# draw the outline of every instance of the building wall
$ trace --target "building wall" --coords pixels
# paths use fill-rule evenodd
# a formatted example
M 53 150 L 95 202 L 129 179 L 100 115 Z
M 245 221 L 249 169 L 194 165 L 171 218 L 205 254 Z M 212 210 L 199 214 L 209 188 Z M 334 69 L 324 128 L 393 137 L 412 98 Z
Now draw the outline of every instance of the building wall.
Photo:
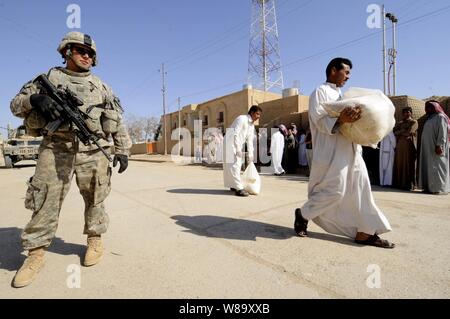
M 402 95 L 404 96 L 393 96 L 389 97 L 394 105 L 396 110 L 395 113 L 395 117 L 396 121 L 402 120 L 402 112 L 403 108 L 408 107 L 412 107 L 412 115 L 413 119 L 418 120 L 425 115 L 425 103 L 424 101 L 411 96 Z
M 194 120 L 200 119 L 203 120 L 205 115 L 209 117 L 207 125 L 202 125 L 202 135 L 206 129 L 220 127 L 225 129 L 230 126 L 237 116 L 247 113 L 249 108 L 253 105 L 259 105 L 263 111 L 260 121 L 255 125 L 257 126 L 270 128 L 276 125 L 281 124 L 289 125 L 290 123 L 294 123 L 305 129 L 309 127 L 308 114 L 309 96 L 296 95 L 284 98 L 279 94 L 250 89 L 245 89 L 240 91 L 199 104 L 193 104 L 185 106 L 180 110 L 181 126 L 187 128 L 191 134 L 191 155 L 194 155 L 196 145 L 194 145 Z M 395 116 L 397 121 L 401 119 L 401 111 L 404 106 L 411 106 L 413 109 L 413 118 L 418 119 L 422 127 L 424 120 L 424 101 L 410 96 L 397 96 L 395 97 L 390 97 L 396 108 L 396 114 Z M 168 142 L 167 151 L 169 155 L 171 150 L 178 142 L 177 140 L 171 141 L 172 128 L 178 128 L 179 115 L 177 111 L 166 115 L 167 122 L 168 126 L 166 139 Z M 164 143 L 162 139 L 157 142 L 157 152 L 161 154 L 164 153 Z M 444 108 L 448 113 L 449 109 L 450 99 L 443 98 L 442 103 Z M 224 112 L 223 122 L 218 121 L 219 113 Z M 187 122 L 184 126 L 184 118 Z
M 208 115 L 208 125 L 203 126 L 203 128 L 221 127 L 225 128 L 230 127 L 234 120 L 239 116 L 248 113 L 248 111 L 252 105 L 259 105 L 265 102 L 282 98 L 279 94 L 250 89 L 244 89 L 244 90 L 206 102 L 199 104 L 197 111 L 203 116 Z M 224 112 L 224 120 L 222 123 L 217 121 L 220 112 Z
M 269 102 L 278 100 L 282 98 L 281 94 L 276 94 L 271 92 L 267 92 L 256 90 L 252 90 L 249 95 L 249 105 L 257 105 L 263 108 L 262 105 Z M 256 125 L 260 125 L 261 121 L 260 119 L 259 123 L 256 123 Z
M 260 121 L 260 126 L 271 126 L 271 123 L 275 123 L 275 125 L 282 124 L 291 124 L 289 123 L 279 122 L 282 118 L 292 114 L 296 114 L 292 117 L 298 118 L 294 123 L 300 126 L 307 125 L 307 114 L 305 117 L 304 113 L 308 111 L 309 97 L 300 95 L 292 96 L 271 101 L 260 104 L 260 106 L 263 110 L 263 112 Z
M 147 154 L 147 143 L 139 143 L 137 144 L 133 144 L 130 150 L 130 155 L 143 154 Z
M 224 130 L 231 125 L 236 118 L 240 115 L 247 114 L 252 105 L 258 105 L 264 110 L 260 122 L 254 123 L 258 126 L 271 121 L 284 115 L 291 115 L 291 113 L 297 113 L 298 121 L 297 125 L 302 125 L 302 118 L 308 119 L 300 114 L 308 109 L 308 104 L 309 98 L 305 96 L 293 96 L 284 98 L 279 94 L 250 89 L 245 89 L 240 91 L 202 103 L 185 106 L 178 112 L 171 113 L 166 115 L 168 130 L 167 128 L 166 140 L 168 141 L 167 148 L 168 155 L 178 142 L 177 140 L 171 140 L 171 133 L 174 128 L 178 128 L 179 116 L 181 119 L 181 127 L 187 128 L 191 134 L 191 155 L 194 155 L 194 151 L 198 146 L 194 144 L 194 128 L 193 121 L 199 119 L 203 122 L 206 115 L 209 121 L 202 124 L 202 134 L 209 128 L 221 128 Z M 164 143 L 161 139 L 157 144 L 157 149 L 158 153 L 164 153 Z M 220 112 L 223 112 L 223 121 L 218 121 Z M 186 117 L 186 126 L 183 122 Z

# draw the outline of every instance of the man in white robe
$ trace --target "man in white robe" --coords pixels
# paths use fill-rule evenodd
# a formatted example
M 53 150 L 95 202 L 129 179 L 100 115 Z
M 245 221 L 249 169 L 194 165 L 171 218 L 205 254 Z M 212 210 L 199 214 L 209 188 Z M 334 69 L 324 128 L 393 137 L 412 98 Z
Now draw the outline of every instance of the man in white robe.
M 207 142 L 206 146 L 204 150 L 204 157 L 206 157 L 206 161 L 208 164 L 212 164 L 216 162 L 216 142 L 214 134 L 217 129 L 215 128 L 209 128 L 205 133 Z
M 425 104 L 425 108 L 428 118 L 424 125 L 421 138 L 420 159 L 419 184 L 424 192 L 439 195 L 447 195 L 450 191 L 449 149 L 450 137 L 450 121 L 438 101 L 429 101 Z
M 308 165 L 307 155 L 306 140 L 306 135 L 304 130 L 302 129 L 301 128 L 300 133 L 299 143 L 298 156 L 299 159 L 298 164 L 303 167 L 309 166 Z
M 232 124 L 231 127 L 226 130 L 225 148 L 225 156 L 223 166 L 224 186 L 235 192 L 236 196 L 246 197 L 250 194 L 244 190 L 244 187 L 241 181 L 241 169 L 244 158 L 243 152 L 244 144 L 247 143 L 248 158 L 250 162 L 253 162 L 255 129 L 254 126 L 254 122 L 260 118 L 262 110 L 259 106 L 252 106 L 247 115 L 242 115 L 237 117 Z
M 221 128 L 219 128 L 215 134 L 216 152 L 216 163 L 222 163 L 223 161 L 223 134 Z
M 345 108 L 337 119 L 330 117 L 323 107 L 324 102 L 337 101 L 341 96 L 340 87 L 344 86 L 350 75 L 352 64 L 350 60 L 341 58 L 331 60 L 326 71 L 328 81 L 316 89 L 310 97 L 309 112 L 309 117 L 313 146 L 313 162 L 308 189 L 308 200 L 301 209 L 296 209 L 295 216 L 294 231 L 301 237 L 306 237 L 308 220 L 312 220 L 327 232 L 354 238 L 356 243 L 360 244 L 386 248 L 393 248 L 395 245 L 378 237 L 378 234 L 389 232 L 391 228 L 387 219 L 375 204 L 372 195 L 367 169 L 362 157 L 362 148 L 344 137 L 339 131 L 340 125 L 344 123 L 352 123 L 360 119 L 361 113 L 361 108 Z
M 282 162 L 285 144 L 285 135 L 287 131 L 286 127 L 283 125 L 278 125 L 278 131 L 273 134 L 271 138 L 270 150 L 271 156 L 271 165 L 275 176 L 280 176 L 285 174 L 285 170 L 283 168 L 281 164 Z
M 379 163 L 380 181 L 380 186 L 391 186 L 392 184 L 393 169 L 394 163 L 395 152 L 396 144 L 396 138 L 392 131 L 380 142 L 380 153 L 379 157 L 380 157 Z

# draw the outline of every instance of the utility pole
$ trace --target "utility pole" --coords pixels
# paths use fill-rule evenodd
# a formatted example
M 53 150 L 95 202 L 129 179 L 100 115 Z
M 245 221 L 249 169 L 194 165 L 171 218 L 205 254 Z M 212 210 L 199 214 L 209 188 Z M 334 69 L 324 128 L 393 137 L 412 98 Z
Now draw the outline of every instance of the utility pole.
M 392 21 L 393 27 L 393 70 L 393 91 L 395 97 L 396 95 L 396 61 L 397 57 L 396 42 L 396 25 L 398 21 L 398 19 L 394 16 Z
M 396 43 L 396 25 L 398 21 L 398 19 L 391 13 L 386 13 L 385 16 L 387 18 L 392 22 L 392 48 L 388 50 L 389 60 L 390 68 L 389 66 L 388 79 L 388 83 L 389 83 L 388 87 L 389 95 L 391 94 L 390 76 L 390 72 L 392 68 L 393 74 L 392 78 L 393 82 L 393 93 L 394 97 L 396 94 L 396 60 L 397 56 Z
M 383 4 L 382 8 L 382 12 L 383 34 L 383 91 L 385 95 L 386 93 L 386 16 L 385 7 Z
M 166 112 L 166 90 L 165 77 L 166 73 L 165 72 L 165 67 L 163 62 L 162 65 L 162 66 L 160 71 L 162 76 L 162 83 L 163 103 L 163 124 L 164 128 L 163 133 L 164 131 L 164 155 L 167 155 L 167 131 Z
M 11 125 L 9 122 L 7 125 L 8 136 L 8 140 L 9 139 L 13 137 L 13 131 L 15 130 L 13 130 Z
M 0 125 L 0 129 L 3 129 L 7 131 L 7 138 L 9 138 L 9 132 L 8 128 L 4 127 L 1 127 Z M 1 133 L 0 134 L 0 143 L 4 142 L 3 141 L 3 139 Z
M 181 147 L 181 111 L 180 113 L 181 107 L 181 99 L 182 98 L 178 97 L 178 129 L 179 127 L 178 134 L 179 132 L 178 137 L 179 145 L 178 150 L 178 154 L 180 157 L 181 153 L 180 151 Z

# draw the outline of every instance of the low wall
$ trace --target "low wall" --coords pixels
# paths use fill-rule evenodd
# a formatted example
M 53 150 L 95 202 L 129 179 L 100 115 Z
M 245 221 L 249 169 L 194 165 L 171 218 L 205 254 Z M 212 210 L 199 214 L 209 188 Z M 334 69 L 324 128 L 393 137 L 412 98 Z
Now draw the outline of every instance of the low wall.
M 143 143 L 133 144 L 130 150 L 130 154 L 132 155 L 143 154 L 153 154 L 157 153 L 157 149 L 156 142 L 150 142 L 148 143 Z

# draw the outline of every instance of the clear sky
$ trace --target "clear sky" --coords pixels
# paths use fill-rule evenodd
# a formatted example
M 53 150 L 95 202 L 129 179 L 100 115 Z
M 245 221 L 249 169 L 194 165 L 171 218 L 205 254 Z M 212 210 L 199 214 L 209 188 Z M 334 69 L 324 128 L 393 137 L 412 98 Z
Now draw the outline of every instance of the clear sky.
M 139 116 L 160 116 L 162 112 L 161 77 L 158 71 L 162 62 L 166 62 L 167 78 L 167 103 L 171 112 L 177 109 L 177 98 L 181 97 L 181 105 L 202 102 L 240 90 L 247 77 L 251 6 L 251 0 L 195 0 L 191 1 L 171 0 L 88 1 L 22 0 L 0 0 L 0 58 L 1 68 L 0 91 L 0 126 L 21 124 L 21 120 L 14 117 L 9 108 L 10 101 L 24 83 L 53 66 L 62 65 L 62 60 L 55 49 L 65 33 L 74 30 L 68 28 L 66 21 L 69 15 L 66 11 L 69 4 L 75 3 L 81 7 L 81 31 L 90 34 L 97 43 L 99 64 L 93 71 L 110 85 L 121 100 L 127 114 Z M 382 89 L 382 37 L 379 29 L 369 29 L 366 22 L 369 15 L 366 10 L 369 4 L 383 4 L 383 2 L 359 0 L 277 0 L 278 29 L 285 87 L 300 86 L 300 92 L 308 96 L 316 86 L 325 80 L 324 69 L 331 58 L 338 56 L 349 57 L 354 62 L 353 76 L 347 87 L 353 86 Z M 450 95 L 450 4 L 448 0 L 384 0 L 385 8 L 399 18 L 397 37 L 397 95 L 406 94 L 422 98 L 434 95 Z

